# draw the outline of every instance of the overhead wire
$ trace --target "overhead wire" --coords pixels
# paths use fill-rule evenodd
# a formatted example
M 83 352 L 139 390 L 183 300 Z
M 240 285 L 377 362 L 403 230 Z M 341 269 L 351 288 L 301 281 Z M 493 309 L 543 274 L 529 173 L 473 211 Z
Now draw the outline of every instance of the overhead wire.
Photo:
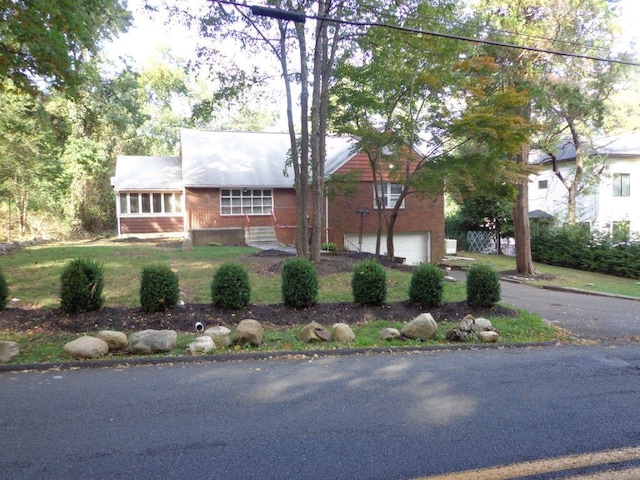
M 620 58 L 611 58 L 594 55 L 563 51 L 554 49 L 523 45 L 519 45 L 485 38 L 475 38 L 453 33 L 440 32 L 409 27 L 387 23 L 372 21 L 347 20 L 330 17 L 307 14 L 304 14 L 305 18 L 358 27 L 374 27 L 390 29 L 408 33 L 431 36 L 500 47 L 567 57 L 584 59 L 599 62 L 619 64 L 629 66 L 640 67 L 640 62 L 633 61 Z M 230 0 L 215 0 L 219 3 L 232 5 L 238 7 L 250 8 L 249 5 Z

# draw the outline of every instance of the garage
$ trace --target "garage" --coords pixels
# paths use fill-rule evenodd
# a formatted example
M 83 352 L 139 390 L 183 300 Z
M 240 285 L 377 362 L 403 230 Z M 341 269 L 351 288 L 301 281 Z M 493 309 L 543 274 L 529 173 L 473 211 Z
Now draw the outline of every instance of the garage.
M 405 258 L 405 263 L 411 265 L 416 265 L 420 263 L 427 263 L 431 260 L 430 237 L 430 232 L 422 232 L 418 233 L 399 233 L 394 235 L 394 242 L 395 256 Z M 376 234 L 363 234 L 361 251 L 371 253 L 375 253 L 376 239 Z M 345 244 L 357 249 L 359 245 L 359 233 L 345 233 Z M 381 254 L 386 255 L 386 236 L 381 237 Z

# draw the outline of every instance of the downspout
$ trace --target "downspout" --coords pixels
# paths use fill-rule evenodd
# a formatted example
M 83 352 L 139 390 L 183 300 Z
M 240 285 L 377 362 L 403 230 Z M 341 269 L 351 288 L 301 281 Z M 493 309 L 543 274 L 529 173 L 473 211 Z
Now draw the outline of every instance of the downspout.
M 329 195 L 325 194 L 325 243 L 329 243 L 329 209 L 328 196 Z
M 182 210 L 183 222 L 183 237 L 185 238 L 189 238 L 189 233 L 188 235 L 189 230 L 188 219 L 188 213 L 186 207 L 186 188 L 183 187 L 182 192 L 181 206 Z

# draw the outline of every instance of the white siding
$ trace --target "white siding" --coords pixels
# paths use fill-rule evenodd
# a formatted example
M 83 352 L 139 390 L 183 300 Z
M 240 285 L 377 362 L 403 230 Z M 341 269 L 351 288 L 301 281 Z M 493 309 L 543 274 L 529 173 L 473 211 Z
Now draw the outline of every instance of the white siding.
M 430 237 L 430 232 L 425 232 L 421 233 L 406 233 L 394 234 L 394 252 L 396 257 L 405 257 L 405 264 L 414 265 L 429 262 L 431 258 Z M 376 234 L 363 234 L 362 251 L 369 253 L 375 253 L 376 239 Z M 345 233 L 345 239 L 357 247 L 359 244 L 359 237 L 358 233 Z M 386 255 L 386 236 L 381 237 L 381 253 Z

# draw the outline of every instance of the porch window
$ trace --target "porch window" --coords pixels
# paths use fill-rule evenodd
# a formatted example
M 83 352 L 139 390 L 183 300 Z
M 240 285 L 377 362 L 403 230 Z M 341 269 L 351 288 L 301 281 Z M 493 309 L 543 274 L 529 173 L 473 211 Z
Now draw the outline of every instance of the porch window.
M 403 189 L 403 187 L 401 184 L 393 183 L 377 183 L 375 187 L 383 207 L 388 209 L 393 208 L 400 197 Z M 374 208 L 377 208 L 375 191 L 374 193 Z M 404 201 L 403 201 L 400 208 L 404 208 Z
M 630 197 L 630 174 L 620 173 L 613 173 L 613 197 Z
M 171 193 L 150 192 L 138 193 L 129 192 L 131 193 L 119 193 L 120 214 L 142 214 L 146 215 L 153 214 L 173 214 L 182 212 L 182 193 L 175 192 Z
M 242 215 L 246 213 L 250 215 L 268 215 L 272 213 L 273 204 L 272 189 L 221 189 L 220 203 L 221 215 Z

